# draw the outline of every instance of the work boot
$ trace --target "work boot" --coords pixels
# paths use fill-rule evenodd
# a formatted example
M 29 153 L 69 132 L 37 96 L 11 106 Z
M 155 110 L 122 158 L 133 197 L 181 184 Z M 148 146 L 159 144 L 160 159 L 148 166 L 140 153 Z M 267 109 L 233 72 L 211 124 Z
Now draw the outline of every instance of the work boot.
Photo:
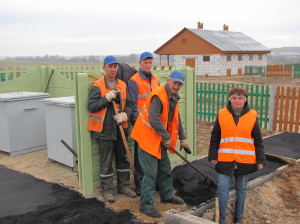
M 141 187 L 140 186 L 136 186 L 135 189 L 135 193 L 139 196 L 141 196 Z
M 161 200 L 162 203 L 169 203 L 173 204 L 182 205 L 184 204 L 184 201 L 180 198 L 174 196 L 172 199 L 166 200 Z
M 110 203 L 114 203 L 115 202 L 115 198 L 113 194 L 111 193 L 104 193 L 103 196 L 104 200 Z
M 123 189 L 119 190 L 119 193 L 124 194 L 128 197 L 133 198 L 135 198 L 137 195 L 135 192 L 130 189 L 130 187 L 124 187 Z
M 140 208 L 140 212 L 148 216 L 153 218 L 157 218 L 161 217 L 161 214 L 154 208 L 146 209 Z
M 234 224 L 242 224 L 242 218 L 238 218 L 234 217 Z

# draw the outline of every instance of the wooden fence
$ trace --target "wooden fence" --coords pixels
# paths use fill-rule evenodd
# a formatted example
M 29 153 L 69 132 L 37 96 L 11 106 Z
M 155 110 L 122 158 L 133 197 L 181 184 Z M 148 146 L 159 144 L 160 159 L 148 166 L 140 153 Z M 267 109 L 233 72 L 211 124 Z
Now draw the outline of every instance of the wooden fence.
M 290 65 L 274 64 L 276 65 L 258 66 L 245 66 L 245 75 L 259 75 L 267 77 L 289 77 L 300 78 L 300 65 Z
M 269 77 L 293 77 L 293 66 L 291 65 L 280 65 L 276 64 L 278 65 L 267 65 L 267 69 L 266 76 Z
M 299 123 L 300 117 L 300 88 L 292 87 L 280 87 L 278 86 L 276 90 L 277 93 L 276 96 L 274 114 L 273 130 L 281 131 L 294 132 L 300 133 L 300 127 Z

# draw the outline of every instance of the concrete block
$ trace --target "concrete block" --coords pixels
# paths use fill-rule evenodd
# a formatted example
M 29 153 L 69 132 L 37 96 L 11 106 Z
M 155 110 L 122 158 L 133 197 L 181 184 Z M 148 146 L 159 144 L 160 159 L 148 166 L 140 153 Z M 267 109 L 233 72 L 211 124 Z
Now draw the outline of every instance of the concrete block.
M 195 216 L 190 214 L 186 212 L 173 210 L 170 210 L 165 213 L 165 215 L 164 224 L 213 224 L 216 223 L 211 221 Z

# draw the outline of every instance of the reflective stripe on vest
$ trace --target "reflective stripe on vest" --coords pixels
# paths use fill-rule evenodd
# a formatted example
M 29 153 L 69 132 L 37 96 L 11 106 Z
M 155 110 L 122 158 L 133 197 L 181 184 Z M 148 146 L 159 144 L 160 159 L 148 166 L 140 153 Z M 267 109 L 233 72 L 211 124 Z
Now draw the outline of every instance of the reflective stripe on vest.
M 229 149 L 221 148 L 223 149 L 219 149 L 218 152 L 219 153 L 232 153 L 244 155 L 254 155 L 255 157 L 255 153 L 254 151 L 242 150 L 233 149 Z
M 161 146 L 160 144 L 162 140 L 161 136 L 157 134 L 150 124 L 149 117 L 149 112 L 150 104 L 151 100 L 154 95 L 158 96 L 161 101 L 163 105 L 163 110 L 160 116 L 160 120 L 161 120 L 164 126 L 168 131 L 170 135 L 171 139 L 171 146 L 175 149 L 178 137 L 179 121 L 178 111 L 179 105 L 179 101 L 175 107 L 173 119 L 169 122 L 169 126 L 167 127 L 168 123 L 168 119 L 169 101 L 167 93 L 164 85 L 155 89 L 150 95 L 147 99 L 141 110 L 131 133 L 131 137 L 137 141 L 141 149 L 154 156 L 159 159 L 161 159 Z M 172 150 L 168 150 L 173 154 Z
M 89 112 L 89 123 L 88 127 L 90 131 L 102 132 L 103 128 L 103 124 L 105 117 L 107 108 L 106 108 L 94 113 Z M 122 106 L 121 108 L 123 112 L 126 105 L 127 93 L 126 88 L 126 84 L 122 81 L 118 79 L 117 78 L 116 87 L 117 91 L 121 93 L 121 97 L 120 102 Z M 101 94 L 101 98 L 105 96 L 109 91 L 111 89 L 107 89 L 105 85 L 105 81 L 104 77 L 92 83 L 92 86 L 97 86 L 100 90 Z M 126 122 L 121 125 L 125 128 L 128 128 L 128 123 Z M 118 110 L 120 106 L 121 105 L 116 103 Z
M 151 128 L 152 128 L 152 127 L 149 122 L 148 123 L 141 112 L 141 115 L 140 115 L 144 124 Z M 140 108 L 144 110 L 148 118 L 149 116 L 149 114 L 145 106 L 144 104 L 143 108 Z
M 251 136 L 251 133 L 255 124 L 257 117 L 256 111 L 252 110 L 241 116 L 237 126 L 235 123 L 232 115 L 227 108 L 219 110 L 219 122 L 221 130 L 221 138 L 218 151 L 218 161 L 230 162 L 235 161 L 240 163 L 255 164 L 256 162 L 256 156 L 255 151 L 254 140 Z
M 131 77 L 130 80 L 135 82 L 136 83 L 138 88 L 137 105 L 137 111 L 139 112 L 146 101 L 151 92 L 158 87 L 159 87 L 159 79 L 156 74 L 152 74 L 151 84 L 150 85 L 149 80 L 147 77 L 145 80 L 140 77 L 142 76 L 138 73 L 137 73 Z
M 229 137 L 231 138 L 225 138 L 221 139 L 220 143 L 232 142 L 236 141 L 237 142 L 241 142 L 250 143 L 254 144 L 254 141 L 251 139 L 239 137 L 235 137 L 235 138 L 233 137 Z

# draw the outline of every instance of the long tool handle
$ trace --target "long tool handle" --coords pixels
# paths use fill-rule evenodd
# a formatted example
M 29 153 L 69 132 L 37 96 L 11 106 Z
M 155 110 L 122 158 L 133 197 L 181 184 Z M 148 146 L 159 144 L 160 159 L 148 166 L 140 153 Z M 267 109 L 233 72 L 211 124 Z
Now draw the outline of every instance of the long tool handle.
M 218 223 L 219 223 L 219 199 L 217 196 L 215 199 L 215 222 Z
M 119 127 L 123 141 L 125 147 L 126 153 L 130 164 L 131 170 L 132 168 L 133 173 L 135 173 L 135 171 L 131 156 L 128 145 L 124 131 L 123 126 L 121 125 L 119 125 Z M 115 102 L 116 101 L 112 101 L 115 114 L 117 115 L 118 114 L 118 110 L 116 105 Z
M 62 139 L 61 141 L 72 154 L 78 159 L 78 155 L 66 142 Z M 77 175 L 77 179 L 79 182 L 79 174 L 78 165 L 78 161 L 77 159 L 75 163 Z
M 186 162 L 199 173 L 208 180 L 212 182 L 213 184 L 217 186 L 217 183 L 215 179 L 205 174 L 201 171 L 193 164 L 189 161 L 176 150 L 172 147 L 169 148 L 174 152 Z
M 54 69 L 52 69 L 50 76 L 48 80 L 47 85 L 45 91 L 46 94 L 47 92 L 49 87 L 50 81 L 54 72 Z
M 61 141 L 72 154 L 77 158 L 78 158 L 78 156 L 76 152 L 63 140 L 61 140 Z

